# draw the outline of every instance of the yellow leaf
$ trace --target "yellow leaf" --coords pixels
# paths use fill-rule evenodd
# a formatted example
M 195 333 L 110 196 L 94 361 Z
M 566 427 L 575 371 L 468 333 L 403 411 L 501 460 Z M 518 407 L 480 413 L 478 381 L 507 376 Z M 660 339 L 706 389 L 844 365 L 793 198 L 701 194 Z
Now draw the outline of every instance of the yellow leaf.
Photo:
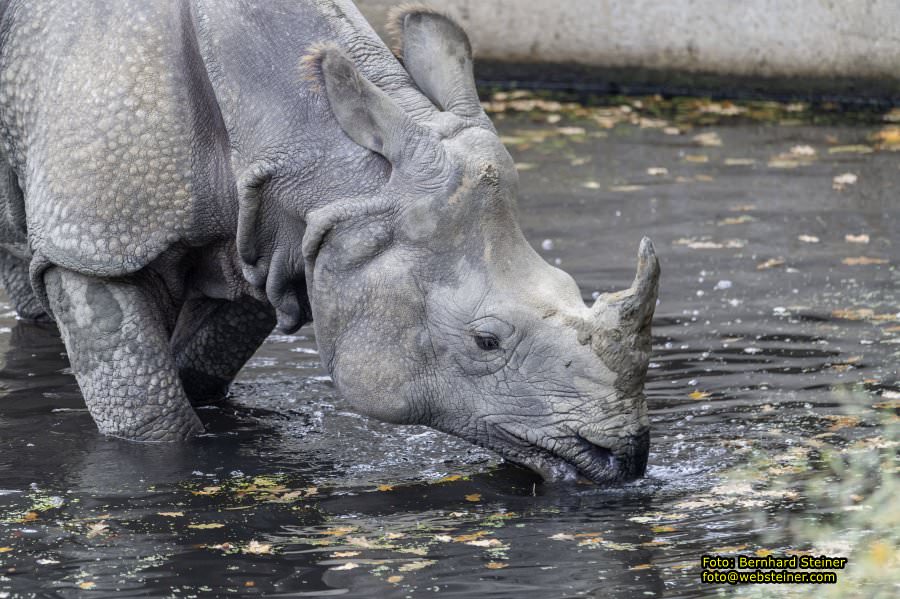
M 29 522 L 37 520 L 39 517 L 39 513 L 35 511 L 27 511 L 21 519 L 22 522 Z
M 335 558 L 347 558 L 356 556 L 360 555 L 360 551 L 338 551 L 332 553 L 331 556 Z
M 352 527 L 336 527 L 322 531 L 321 535 L 322 534 L 332 536 L 344 536 L 356 530 Z
M 652 568 L 652 564 L 648 563 L 643 563 L 645 564 L 641 564 L 633 566 L 628 569 L 633 570 L 643 570 Z
M 492 561 L 485 564 L 485 567 L 489 569 L 502 569 L 508 567 L 508 564 L 501 562 Z
M 377 486 L 377 491 L 392 491 L 394 487 L 392 485 L 386 484 L 382 484 Z
M 872 562 L 878 567 L 883 567 L 889 564 L 894 556 L 894 549 L 887 543 L 878 539 L 878 541 L 873 542 L 869 548 L 869 555 Z
M 842 260 L 842 264 L 854 266 L 859 265 L 874 265 L 887 264 L 888 260 L 885 259 L 863 256 L 857 257 L 847 257 Z
M 185 513 L 181 512 L 158 512 L 159 517 L 160 516 L 167 517 L 183 517 Z
M 461 535 L 452 538 L 453 541 L 458 542 L 464 543 L 472 541 L 477 539 L 487 534 L 487 531 L 479 531 L 471 534 Z
M 676 528 L 670 525 L 659 525 L 651 527 L 651 531 L 655 533 L 660 533 L 675 532 Z
M 476 493 L 472 494 L 469 494 L 465 496 L 466 501 L 473 502 L 479 502 L 481 499 L 481 495 Z
M 752 216 L 746 214 L 742 214 L 742 215 L 734 217 L 728 217 L 717 222 L 718 225 L 732 225 L 743 224 L 756 221 L 757 219 Z
M 195 495 L 213 495 L 218 493 L 222 490 L 220 486 L 208 486 L 198 491 L 191 492 Z
M 11 547 L 0 547 L 0 553 L 4 553 L 13 551 L 13 548 Z
M 756 266 L 757 270 L 763 270 L 783 266 L 785 263 L 785 259 L 778 257 L 780 258 L 772 258 L 761 263 Z
M 419 570 L 434 564 L 437 561 L 433 560 L 418 560 L 420 561 L 410 562 L 402 565 L 397 569 L 402 572 L 406 572 Z
M 96 583 L 91 581 L 83 581 L 85 582 L 81 582 L 77 585 L 80 589 L 85 590 L 90 590 L 96 587 Z
M 755 556 L 762 557 L 766 557 L 774 553 L 770 550 L 766 549 L 760 549 L 755 552 Z
M 357 568 L 359 565 L 356 563 L 352 562 L 348 562 L 344 564 L 343 565 L 332 568 L 332 570 L 351 570 Z
M 701 400 L 710 397 L 711 394 L 703 391 L 695 390 L 689 394 L 689 397 L 694 400 Z
M 196 529 L 216 529 L 223 528 L 225 525 L 222 523 L 217 523 L 213 522 L 211 523 L 189 524 L 187 528 Z
M 463 477 L 460 475 L 449 475 L 442 478 L 436 480 L 434 483 L 439 483 L 454 482 L 462 479 Z
M 404 580 L 404 577 L 401 575 L 393 575 L 386 578 L 386 581 L 392 584 L 398 584 Z

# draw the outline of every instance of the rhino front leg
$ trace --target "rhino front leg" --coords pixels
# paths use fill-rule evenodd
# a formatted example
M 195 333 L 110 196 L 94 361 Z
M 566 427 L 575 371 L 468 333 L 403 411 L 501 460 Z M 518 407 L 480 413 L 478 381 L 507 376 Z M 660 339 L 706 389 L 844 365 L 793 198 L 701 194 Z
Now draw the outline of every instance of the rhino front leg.
M 274 309 L 269 305 L 251 298 L 234 301 L 203 299 L 192 300 L 186 304 L 179 317 L 172 343 L 172 350 L 182 383 L 191 402 L 195 405 L 210 404 L 224 399 L 233 379 L 274 328 L 276 322 Z
M 127 279 L 107 280 L 83 275 L 54 266 L 43 275 L 51 309 L 59 327 L 75 374 L 89 410 L 99 429 L 104 434 L 136 441 L 174 441 L 188 438 L 204 430 L 185 395 L 169 346 L 170 338 L 166 305 L 150 281 L 138 276 Z
M 28 265 L 25 261 L 3 249 L 0 249 L 0 280 L 19 317 L 25 320 L 34 321 L 50 321 L 49 317 L 46 313 L 32 290 L 28 269 Z

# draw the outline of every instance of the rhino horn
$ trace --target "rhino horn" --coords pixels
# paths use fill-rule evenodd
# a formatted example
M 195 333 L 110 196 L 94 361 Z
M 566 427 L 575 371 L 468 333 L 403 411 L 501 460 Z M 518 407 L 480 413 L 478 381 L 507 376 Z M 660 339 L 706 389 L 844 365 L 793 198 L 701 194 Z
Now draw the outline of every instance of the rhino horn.
M 650 325 L 657 302 L 660 272 L 660 266 L 652 243 L 646 236 L 640 243 L 637 271 L 632 286 L 625 290 L 601 295 L 591 308 L 591 318 L 587 328 L 591 332 L 584 336 L 583 342 L 590 340 L 592 349 L 612 369 L 619 372 L 635 369 L 643 370 L 651 347 Z M 630 373 L 635 376 L 640 373 Z

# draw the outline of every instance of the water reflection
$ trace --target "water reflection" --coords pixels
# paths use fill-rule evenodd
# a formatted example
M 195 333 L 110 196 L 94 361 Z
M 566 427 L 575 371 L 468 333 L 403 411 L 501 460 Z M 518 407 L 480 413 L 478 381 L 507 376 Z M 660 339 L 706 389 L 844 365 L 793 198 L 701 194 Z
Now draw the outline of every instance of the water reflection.
M 99 436 L 83 405 L 54 326 L 17 322 L 7 310 L 0 320 L 0 549 L 0 594 L 54 596 L 168 596 L 248 594 L 295 596 L 484 596 L 705 597 L 696 566 L 700 555 L 718 548 L 757 548 L 767 525 L 752 516 L 753 509 L 808 509 L 723 476 L 723 472 L 758 462 L 757 479 L 772 469 L 792 467 L 806 439 L 841 444 L 867 432 L 840 419 L 849 393 L 867 405 L 882 392 L 898 389 L 897 271 L 887 265 L 849 266 L 841 261 L 858 255 L 897 261 L 890 233 L 900 229 L 896 200 L 886 191 L 900 172 L 885 152 L 849 156 L 828 153 L 828 138 L 861 144 L 872 127 L 843 125 L 761 126 L 757 122 L 712 123 L 724 145 L 700 146 L 687 125 L 672 116 L 677 135 L 629 119 L 609 130 L 597 112 L 566 117 L 564 132 L 533 114 L 495 116 L 522 171 L 521 215 L 526 233 L 545 258 L 574 274 L 588 301 L 593 293 L 625 288 L 633 275 L 633 255 L 641 236 L 649 233 L 658 247 L 664 273 L 648 382 L 653 438 L 647 478 L 621 487 L 547 486 L 492 454 L 426 428 L 388 426 L 350 413 L 320 367 L 311 328 L 294 336 L 272 335 L 235 384 L 230 403 L 199 411 L 210 433 L 186 445 L 137 445 Z M 817 147 L 817 158 L 793 169 L 770 166 L 771 159 L 799 144 Z M 832 189 L 832 176 L 849 169 L 861 174 L 857 187 L 841 192 Z M 866 232 L 872 240 L 865 247 L 845 242 L 844 234 Z

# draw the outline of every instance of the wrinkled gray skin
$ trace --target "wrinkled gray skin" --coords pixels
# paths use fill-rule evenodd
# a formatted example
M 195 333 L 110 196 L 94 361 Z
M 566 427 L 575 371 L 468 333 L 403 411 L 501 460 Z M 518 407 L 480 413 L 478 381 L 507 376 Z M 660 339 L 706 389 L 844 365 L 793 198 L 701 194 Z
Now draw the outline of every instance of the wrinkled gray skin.
M 572 479 L 578 474 L 603 482 L 642 475 L 648 451 L 648 422 L 643 391 L 659 268 L 649 240 L 640 243 L 638 275 L 631 290 L 602 297 L 588 308 L 572 278 L 545 263 L 526 242 L 516 221 L 516 169 L 475 96 L 469 43 L 459 26 L 425 9 L 408 8 L 394 16 L 400 60 L 390 53 L 349 1 L 206 1 L 11 1 L 0 5 L 0 134 L 7 171 L 2 183 L 0 275 L 22 318 L 55 318 L 89 409 L 102 433 L 139 441 L 173 441 L 204 430 L 191 405 L 222 399 L 231 380 L 276 324 L 287 332 L 313 320 L 322 358 L 341 393 L 361 412 L 389 422 L 425 424 L 478 443 L 551 479 Z

